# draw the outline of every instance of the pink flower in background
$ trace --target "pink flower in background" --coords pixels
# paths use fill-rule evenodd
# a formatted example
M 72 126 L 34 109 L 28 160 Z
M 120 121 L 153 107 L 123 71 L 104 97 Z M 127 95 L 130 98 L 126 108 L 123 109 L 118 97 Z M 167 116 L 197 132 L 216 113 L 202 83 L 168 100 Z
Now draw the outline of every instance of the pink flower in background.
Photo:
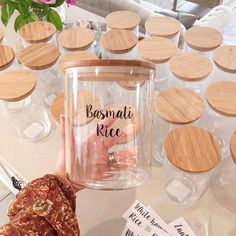
M 65 0 L 65 2 L 69 5 L 76 5 L 77 1 L 78 0 Z
M 38 3 L 49 4 L 53 4 L 57 1 L 55 0 L 37 0 Z

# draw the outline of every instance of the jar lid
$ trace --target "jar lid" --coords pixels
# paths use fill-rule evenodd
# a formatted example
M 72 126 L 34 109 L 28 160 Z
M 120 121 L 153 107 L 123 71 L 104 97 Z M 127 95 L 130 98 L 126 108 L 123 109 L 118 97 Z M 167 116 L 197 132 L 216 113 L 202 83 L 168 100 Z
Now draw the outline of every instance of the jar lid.
M 204 103 L 201 98 L 198 94 L 188 89 L 182 88 L 170 88 L 168 89 L 162 90 L 156 98 L 154 103 L 155 105 L 155 109 L 158 115 L 169 122 L 179 124 L 184 124 L 192 122 L 196 120 L 202 116 L 205 110 Z
M 220 145 L 216 138 L 213 135 L 203 128 L 191 126 L 185 126 L 173 129 L 166 137 L 164 142 L 164 146 L 167 157 L 170 162 L 178 168 L 186 171 L 195 173 L 207 171 L 213 168 L 220 162 L 221 156 L 221 150 Z
M 100 42 L 101 42 L 102 47 L 108 51 L 115 53 L 124 53 L 130 50 L 135 47 L 138 42 L 138 38 L 136 36 L 132 31 L 126 30 L 111 30 L 102 35 Z
M 223 37 L 221 33 L 217 30 L 213 28 L 202 26 L 195 26 L 197 27 L 193 27 L 187 30 L 184 36 L 185 40 L 189 47 L 199 51 L 210 51 L 218 47 L 222 44 L 223 40 Z
M 217 82 L 209 85 L 207 89 L 206 96 L 207 101 L 211 108 L 217 112 L 223 115 L 227 116 L 231 116 L 235 117 L 236 115 L 236 82 L 224 81 L 220 81 L 222 82 Z
M 186 52 L 182 53 L 181 53 L 174 56 L 170 59 L 170 69 L 172 72 L 178 79 L 186 81 L 198 81 L 203 79 L 207 77 L 212 71 L 213 66 L 209 59 L 196 53 Z
M 27 47 L 22 50 L 19 56 L 19 60 L 20 60 L 22 64 L 30 68 L 30 69 L 39 70 L 48 68 L 55 64 L 60 55 L 59 50 L 55 45 L 48 43 L 37 43 L 39 44 L 34 44 Z
M 77 50 L 85 50 L 94 42 L 95 38 L 95 33 L 90 29 L 78 27 L 72 27 L 61 32 L 58 37 L 57 40 L 60 46 L 68 50 L 72 50 L 70 51 Z
M 30 95 L 33 91 L 36 85 L 36 78 L 34 74 L 30 71 L 26 70 L 11 70 L 13 71 L 9 71 L 2 74 L 0 74 L 0 99 L 5 101 L 12 102 L 18 101 L 23 99 Z
M 27 24 L 20 28 L 19 33 L 23 39 L 29 43 L 36 43 L 45 42 L 51 39 L 56 32 L 56 28 L 55 27 L 52 23 L 45 21 L 34 21 L 36 22 L 31 22 Z
M 58 67 L 61 72 L 64 73 L 65 63 L 68 67 L 68 64 L 71 64 L 72 67 L 76 61 L 81 60 L 89 60 L 98 59 L 96 55 L 90 52 L 84 51 L 76 51 L 78 52 L 74 52 L 70 53 L 59 59 L 58 63 Z
M 141 20 L 141 18 L 137 13 L 129 11 L 117 11 L 110 13 L 106 18 L 106 22 L 109 28 L 110 27 L 112 29 L 125 29 L 129 30 L 133 29 L 140 24 Z
M 10 66 L 13 62 L 15 58 L 15 54 L 13 49 L 11 47 L 4 45 L 0 45 L 0 70 L 3 70 Z
M 138 47 L 138 51 L 141 57 L 154 63 L 162 63 L 167 62 L 170 58 L 176 54 L 177 50 L 177 48 L 174 43 L 170 40 L 166 38 L 156 37 L 148 37 L 150 38 L 146 38 L 139 42 Z
M 236 164 L 236 131 L 235 131 L 231 139 L 230 146 L 231 154 L 234 161 Z
M 138 86 L 142 87 L 145 83 L 145 81 L 140 81 L 136 82 L 130 81 L 121 81 L 123 82 L 118 82 L 119 85 L 123 88 L 127 90 L 135 90 L 137 89 L 137 85 Z
M 0 27 L 0 41 L 1 43 L 4 37 L 4 33 L 2 29 Z
M 221 70 L 231 73 L 236 73 L 236 46 L 230 45 L 225 45 L 227 46 L 222 46 L 216 49 L 213 54 L 213 59 L 215 63 Z
M 177 34 L 181 29 L 181 23 L 175 19 L 171 17 L 163 16 L 152 16 L 150 17 L 149 17 L 145 24 L 146 31 L 152 36 L 173 37 L 171 36 L 173 36 Z

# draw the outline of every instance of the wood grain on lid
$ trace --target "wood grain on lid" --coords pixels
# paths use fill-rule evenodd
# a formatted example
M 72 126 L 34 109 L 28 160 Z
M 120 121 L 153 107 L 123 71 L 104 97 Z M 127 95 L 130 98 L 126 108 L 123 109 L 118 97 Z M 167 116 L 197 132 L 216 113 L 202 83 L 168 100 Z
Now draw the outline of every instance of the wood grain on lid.
M 236 73 L 236 46 L 230 45 L 225 45 L 227 46 L 222 46 L 216 49 L 213 54 L 213 59 L 215 63 L 221 70 L 231 73 Z
M 31 94 L 34 89 L 36 85 L 36 78 L 34 74 L 30 71 L 24 70 L 14 70 L 12 71 L 6 72 L 0 75 L 0 99 L 3 100 L 11 102 L 18 101 L 23 99 Z
M 221 150 L 220 145 L 215 137 L 210 133 L 206 130 L 199 127 L 189 126 L 183 126 L 185 127 L 176 128 L 171 131 L 166 137 L 164 143 L 164 147 L 167 157 L 171 163 L 182 170 L 195 173 L 208 171 L 216 166 L 220 162 L 221 156 Z
M 212 71 L 213 66 L 209 59 L 196 53 L 186 52 L 182 53 L 181 53 L 174 56 L 170 59 L 170 69 L 173 74 L 179 79 L 187 81 L 198 81 L 203 79 L 207 77 Z
M 0 27 L 0 43 L 1 43 L 4 37 L 4 33 L 2 29 Z
M 108 51 L 115 53 L 124 53 L 130 50 L 135 47 L 138 42 L 138 38 L 137 37 L 132 31 L 126 30 L 111 30 L 102 35 L 102 36 L 100 40 L 102 47 Z
M 131 81 L 124 81 L 117 83 L 123 88 L 127 90 L 135 90 L 139 87 L 142 87 L 145 83 L 145 81 L 139 81 L 135 82 Z
M 13 62 L 15 58 L 15 54 L 13 49 L 11 47 L 4 45 L 0 45 L 0 70 L 2 70 L 10 66 Z
M 208 102 L 212 109 L 221 114 L 227 116 L 231 116 L 235 117 L 236 115 L 236 82 L 224 81 L 220 81 L 222 82 L 217 82 L 212 84 L 208 86 L 206 94 L 206 98 Z
M 52 23 L 45 21 L 34 21 L 36 22 L 31 22 L 27 24 L 20 28 L 19 33 L 24 40 L 30 43 L 34 43 L 45 42 L 51 39 L 56 32 L 56 28 L 55 27 Z
M 55 45 L 48 43 L 37 43 L 39 44 L 34 44 L 29 46 L 22 50 L 19 56 L 19 59 L 23 65 L 35 70 L 45 69 L 50 67 L 55 64 L 60 55 L 59 50 Z
M 170 88 L 161 91 L 154 101 L 155 109 L 158 115 L 169 122 L 179 124 L 184 124 L 192 122 L 196 120 L 202 116 L 204 112 L 205 106 L 204 108 L 204 103 L 199 95 L 192 91 L 188 89 L 182 88 Z
M 156 37 L 148 37 L 150 38 L 146 38 L 139 42 L 138 46 L 138 50 L 139 54 L 141 57 L 154 63 L 162 63 L 167 62 L 170 58 L 176 54 L 177 50 L 177 49 L 174 43 L 170 40 L 166 38 Z
M 77 51 L 79 52 L 74 52 L 70 53 L 59 59 L 58 63 L 58 67 L 61 72 L 64 73 L 65 71 L 64 72 L 65 65 L 69 63 L 72 64 L 77 62 L 75 61 L 82 60 L 89 60 L 98 59 L 96 55 L 90 52 L 84 51 Z
M 235 131 L 231 139 L 230 145 L 230 149 L 232 157 L 235 163 L 236 163 L 236 131 Z
M 117 11 L 109 14 L 106 18 L 106 22 L 109 28 L 110 27 L 112 29 L 127 29 L 129 30 L 134 28 L 140 24 L 141 20 L 141 18 L 137 13 L 128 11 Z
M 72 50 L 70 51 L 77 50 L 85 50 L 94 42 L 95 38 L 95 33 L 90 29 L 78 27 L 72 27 L 61 32 L 58 37 L 57 40 L 60 46 L 68 50 Z
M 207 27 L 203 26 L 205 27 L 195 26 L 197 27 L 193 27 L 187 30 L 184 36 L 185 40 L 189 47 L 193 48 L 193 49 L 201 51 L 209 51 L 214 49 L 218 47 L 222 44 L 223 40 L 223 37 L 221 33 L 217 30 L 213 28 Z
M 149 17 L 145 24 L 146 31 L 152 36 L 156 36 L 169 37 L 176 35 L 181 29 L 181 23 L 175 19 L 171 17 L 161 16 L 152 16 L 150 17 Z

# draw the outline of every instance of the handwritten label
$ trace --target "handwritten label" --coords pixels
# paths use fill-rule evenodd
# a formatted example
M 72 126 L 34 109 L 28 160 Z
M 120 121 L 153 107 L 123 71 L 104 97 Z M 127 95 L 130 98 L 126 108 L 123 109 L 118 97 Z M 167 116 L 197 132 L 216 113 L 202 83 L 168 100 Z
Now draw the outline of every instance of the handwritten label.
M 185 219 L 181 217 L 182 218 L 177 219 L 170 223 L 169 224 L 170 227 L 174 229 L 177 234 L 175 235 L 182 236 L 196 236 L 196 235 L 188 224 L 185 220 Z

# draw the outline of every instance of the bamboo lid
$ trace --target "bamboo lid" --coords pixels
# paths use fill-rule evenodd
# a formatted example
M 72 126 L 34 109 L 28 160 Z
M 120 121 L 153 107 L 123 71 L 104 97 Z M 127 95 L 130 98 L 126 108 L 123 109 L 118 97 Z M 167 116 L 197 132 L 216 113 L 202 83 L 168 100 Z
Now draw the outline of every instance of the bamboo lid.
M 209 59 L 196 53 L 186 52 L 182 53 L 181 53 L 174 56 L 170 59 L 170 69 L 171 71 L 178 79 L 186 81 L 198 81 L 203 79 L 207 77 L 212 71 L 213 66 Z
M 106 18 L 106 22 L 108 27 L 112 29 L 125 29 L 129 30 L 133 29 L 140 24 L 141 20 L 141 18 L 137 13 L 129 11 L 117 11 L 109 14 Z
M 61 32 L 58 37 L 57 40 L 60 46 L 66 49 L 71 51 L 76 50 L 85 50 L 90 47 L 90 45 L 94 42 L 95 38 L 95 33 L 90 29 L 78 27 L 72 27 Z
M 176 167 L 185 171 L 196 173 L 200 172 L 204 172 L 209 170 L 213 168 L 220 162 L 221 156 L 221 152 L 220 145 L 215 137 L 206 130 L 198 127 L 190 126 L 184 126 L 182 127 L 173 129 L 166 137 L 164 142 L 164 146 L 167 157 L 172 164 L 176 166 Z
M 135 47 L 138 42 L 138 38 L 136 36 L 132 31 L 126 30 L 111 30 L 102 35 L 102 36 L 100 40 L 102 47 L 108 51 L 115 53 L 124 53 L 130 50 Z
M 146 60 L 148 60 L 154 63 L 162 63 L 167 62 L 170 58 L 176 54 L 177 50 L 177 48 L 174 43 L 170 40 L 166 38 L 156 37 L 148 37 L 150 38 L 146 38 L 139 42 L 138 47 L 138 51 L 140 56 L 144 58 Z
M 6 69 L 8 67 L 12 64 L 15 58 L 15 54 L 13 49 L 11 47 L 4 45 L 0 45 L 0 70 Z
M 223 40 L 223 37 L 221 33 L 217 30 L 213 28 L 207 27 L 203 26 L 205 27 L 195 26 L 197 27 L 193 27 L 187 30 L 184 37 L 186 42 L 188 45 L 190 47 L 196 50 L 201 51 L 210 51 L 218 47 L 222 44 Z
M 2 29 L 0 27 L 0 43 L 1 43 L 4 37 L 4 33 Z
M 181 23 L 175 19 L 171 17 L 163 16 L 153 16 L 149 17 L 145 24 L 146 31 L 152 36 L 171 37 L 177 34 L 181 29 Z
M 15 70 L 7 72 L 0 74 L 0 99 L 3 100 L 10 102 L 13 102 L 21 100 L 30 95 L 33 91 L 36 85 L 36 78 L 34 74 L 30 71 L 26 70 Z
M 92 53 L 85 51 L 77 51 L 79 52 L 74 52 L 70 53 L 59 59 L 58 63 L 58 67 L 61 72 L 64 73 L 65 64 L 69 63 L 73 63 L 79 60 L 89 60 L 98 59 L 96 55 Z
M 196 120 L 202 116 L 205 110 L 204 103 L 199 95 L 192 91 L 188 89 L 182 88 L 170 88 L 161 91 L 160 93 L 156 98 L 154 103 L 156 112 L 158 113 L 158 115 L 169 122 L 179 124 L 186 124 L 192 122 Z
M 20 28 L 19 33 L 23 39 L 29 43 L 36 43 L 45 42 L 51 39 L 56 32 L 56 28 L 55 27 L 52 23 L 45 21 L 34 21 L 36 22 L 31 22 L 27 24 Z
M 222 46 L 216 49 L 213 54 L 213 59 L 215 63 L 221 70 L 231 73 L 236 73 L 236 46 L 230 45 L 225 45 L 227 46 Z
M 236 164 L 236 131 L 235 131 L 231 139 L 230 146 L 231 154 L 234 161 Z
M 22 50 L 19 56 L 19 60 L 20 60 L 22 64 L 30 68 L 30 69 L 39 70 L 48 68 L 55 64 L 60 55 L 59 50 L 55 45 L 48 43 L 37 43 L 39 44 L 34 44 L 29 46 Z
M 208 86 L 206 94 L 206 98 L 208 102 L 208 103 L 212 109 L 221 114 L 227 116 L 231 116 L 235 117 L 236 115 L 236 82 L 224 81 L 220 81 L 222 82 L 217 82 L 212 84 Z

